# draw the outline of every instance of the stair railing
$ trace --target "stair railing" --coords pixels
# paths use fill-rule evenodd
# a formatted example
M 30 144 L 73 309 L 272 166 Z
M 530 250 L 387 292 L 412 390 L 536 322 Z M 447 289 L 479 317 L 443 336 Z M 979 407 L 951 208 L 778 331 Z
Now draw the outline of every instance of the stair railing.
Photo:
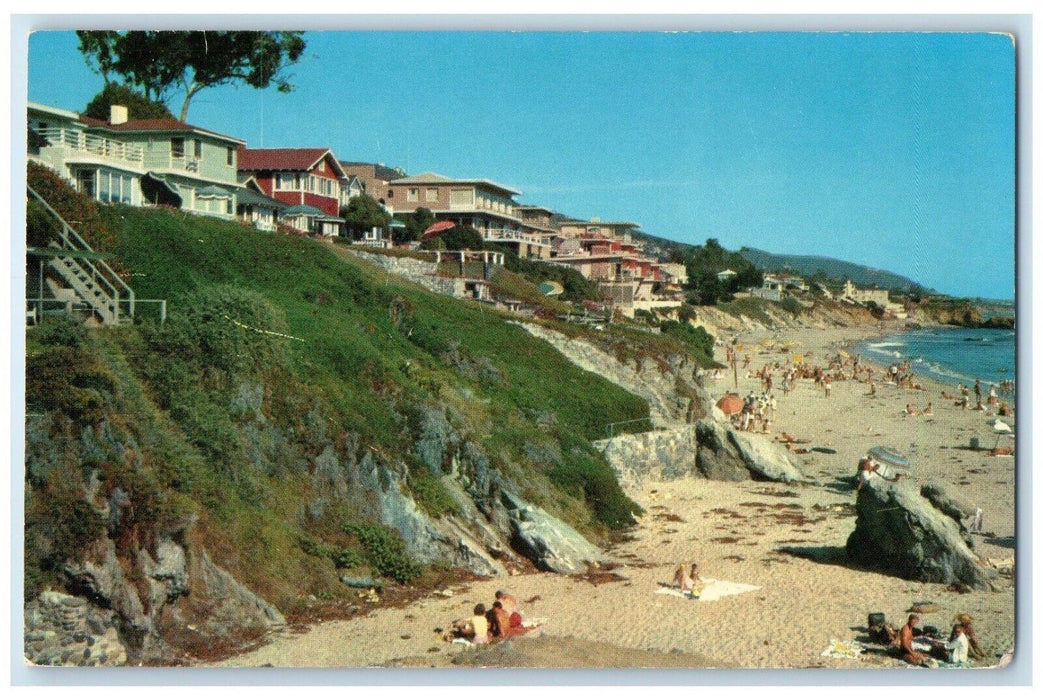
M 93 281 L 106 288 L 114 303 L 114 313 L 118 323 L 121 300 L 127 303 L 129 317 L 133 318 L 135 313 L 135 297 L 134 292 L 111 267 L 102 260 L 93 261 L 88 259 L 75 260 L 68 258 L 64 261 L 71 266 L 85 267 L 84 273 L 90 275 Z M 64 248 L 81 251 L 94 252 L 89 245 L 47 202 L 43 197 L 30 187 L 27 188 L 28 193 L 38 201 L 61 225 L 60 238 Z

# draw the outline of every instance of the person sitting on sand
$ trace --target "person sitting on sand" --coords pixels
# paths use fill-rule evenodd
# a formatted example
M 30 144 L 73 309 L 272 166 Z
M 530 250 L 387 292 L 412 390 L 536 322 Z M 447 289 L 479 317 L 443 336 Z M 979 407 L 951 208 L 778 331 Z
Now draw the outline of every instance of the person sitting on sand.
M 932 404 L 931 402 L 928 402 L 925 409 L 921 412 L 925 415 L 933 415 L 933 411 Z
M 508 638 L 515 633 L 510 622 L 510 616 L 505 610 L 500 600 L 493 603 L 491 611 L 496 621 L 496 632 L 495 637 L 502 639 Z
M 947 661 L 952 664 L 963 665 L 968 663 L 969 659 L 969 640 L 962 625 L 956 623 L 953 628 L 948 642 L 944 643 L 943 648 L 947 653 Z
M 478 603 L 473 610 L 474 614 L 470 621 L 473 635 L 471 641 L 476 644 L 485 644 L 489 642 L 489 625 L 486 616 L 486 610 L 484 604 Z
M 673 579 L 672 585 L 676 586 L 684 593 L 692 590 L 694 583 L 694 579 L 689 573 L 689 568 L 685 563 L 678 566 Z M 691 567 L 693 571 L 697 570 L 697 565 L 693 564 Z
M 919 415 L 919 411 L 913 407 L 911 403 L 907 403 L 905 410 L 905 414 L 914 416 Z
M 988 656 L 980 644 L 973 626 L 973 617 L 969 614 L 965 613 L 961 613 L 954 618 L 955 624 L 953 628 L 953 632 L 950 636 L 951 641 L 956 632 L 956 626 L 960 627 L 968 642 L 968 654 L 971 659 L 978 660 L 984 660 Z
M 920 616 L 914 613 L 910 615 L 906 624 L 900 629 L 900 653 L 903 660 L 912 665 L 921 666 L 927 665 L 928 657 L 913 647 L 913 640 L 916 635 L 914 629 L 916 624 L 920 622 Z
M 504 610 L 508 612 L 510 627 L 513 628 L 522 627 L 522 617 L 518 609 L 517 599 L 512 595 L 503 590 L 498 590 L 495 595 L 497 601 L 503 605 Z

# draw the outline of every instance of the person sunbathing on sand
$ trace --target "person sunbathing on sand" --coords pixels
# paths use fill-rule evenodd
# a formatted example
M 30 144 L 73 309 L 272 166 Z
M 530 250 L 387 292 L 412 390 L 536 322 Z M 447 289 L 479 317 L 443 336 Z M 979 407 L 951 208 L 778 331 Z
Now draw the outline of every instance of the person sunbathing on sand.
M 901 658 L 909 664 L 920 666 L 927 665 L 928 657 L 916 650 L 913 646 L 913 641 L 915 634 L 914 629 L 916 624 L 920 622 L 920 617 L 915 613 L 910 615 L 907 622 L 900 631 L 900 648 Z
M 905 410 L 905 414 L 914 416 L 919 415 L 919 411 L 913 407 L 911 403 L 907 403 Z
M 677 586 L 683 593 L 691 590 L 695 581 L 689 573 L 688 565 L 682 563 L 677 569 L 673 578 L 672 585 Z M 692 571 L 697 570 L 697 565 L 692 564 Z

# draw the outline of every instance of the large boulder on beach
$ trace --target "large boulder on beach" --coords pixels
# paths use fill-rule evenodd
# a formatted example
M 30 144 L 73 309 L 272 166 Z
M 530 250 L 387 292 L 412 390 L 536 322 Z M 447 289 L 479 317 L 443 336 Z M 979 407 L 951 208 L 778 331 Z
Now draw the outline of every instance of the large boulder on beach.
M 880 478 L 873 478 L 866 482 L 859 492 L 856 504 L 857 517 L 855 527 L 846 544 L 847 557 L 854 563 L 910 580 L 946 584 L 962 583 L 977 589 L 986 589 L 996 574 L 994 570 L 983 567 L 964 540 L 956 521 L 925 498 L 911 481 L 890 482 Z
M 511 544 L 514 550 L 533 561 L 539 569 L 567 574 L 584 573 L 590 563 L 605 561 L 603 553 L 572 527 L 552 516 L 542 509 L 529 503 L 507 491 L 501 493 L 501 501 L 509 516 L 513 534 Z
M 735 444 L 731 440 L 724 423 L 713 420 L 701 420 L 696 423 L 696 437 L 698 445 L 695 464 L 697 472 L 710 480 L 727 481 L 742 481 L 751 478 L 746 463 Z
M 738 481 L 749 479 L 774 481 L 787 483 L 805 480 L 801 467 L 787 451 L 764 436 L 737 431 L 729 424 L 710 419 L 697 421 L 696 434 L 699 446 L 696 459 L 696 470 L 705 477 L 713 480 Z

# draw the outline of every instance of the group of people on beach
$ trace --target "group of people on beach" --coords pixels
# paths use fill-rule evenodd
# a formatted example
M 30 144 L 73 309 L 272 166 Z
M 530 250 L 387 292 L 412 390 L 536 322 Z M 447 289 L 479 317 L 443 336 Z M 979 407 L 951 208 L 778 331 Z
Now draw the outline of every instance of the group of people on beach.
M 735 428 L 742 431 L 759 432 L 767 434 L 771 433 L 771 424 L 777 409 L 777 401 L 773 395 L 766 393 L 758 395 L 751 393 L 744 398 L 743 408 L 731 417 Z
M 446 635 L 446 641 L 464 640 L 473 644 L 486 644 L 504 640 L 527 632 L 532 628 L 524 623 L 515 597 L 502 589 L 495 592 L 495 600 L 488 609 L 483 603 L 476 604 L 471 617 L 455 621 Z
M 1013 415 L 1013 411 L 1007 401 L 1000 401 L 1000 394 L 1007 398 L 1013 394 L 1013 383 L 1009 381 L 1001 382 L 998 388 L 996 384 L 990 384 L 984 402 L 983 397 L 985 391 L 980 379 L 976 379 L 973 386 L 975 397 L 975 405 L 973 410 L 981 411 L 986 415 L 993 415 L 994 410 L 997 415 L 1009 417 Z M 942 391 L 942 397 L 953 401 L 954 405 L 965 410 L 970 409 L 970 398 L 971 388 L 961 383 L 957 385 L 958 396 Z
M 905 625 L 898 632 L 889 624 L 871 625 L 869 631 L 871 640 L 885 645 L 907 664 L 918 666 L 936 666 L 938 661 L 954 665 L 968 665 L 972 661 L 982 661 L 988 656 L 980 644 L 973 625 L 974 619 L 969 613 L 960 613 L 954 618 L 952 627 L 947 639 L 939 638 L 935 629 L 927 626 L 920 628 L 921 615 L 915 612 L 910 614 Z

